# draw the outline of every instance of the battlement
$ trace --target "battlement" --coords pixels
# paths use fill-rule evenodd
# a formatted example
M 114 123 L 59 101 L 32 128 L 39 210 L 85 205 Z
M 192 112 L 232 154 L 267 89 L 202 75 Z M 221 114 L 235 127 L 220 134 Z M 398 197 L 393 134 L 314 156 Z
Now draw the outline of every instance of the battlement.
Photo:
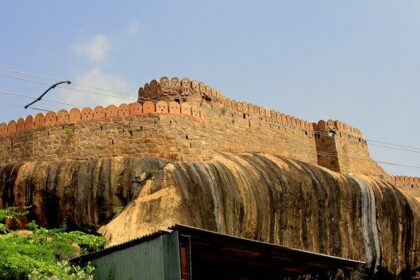
M 142 103 L 137 102 L 129 104 L 122 104 L 118 106 L 110 105 L 106 107 L 100 106 L 96 106 L 94 109 L 85 107 L 81 110 L 77 108 L 73 108 L 68 111 L 63 109 L 56 112 L 47 112 L 46 114 L 40 113 L 34 116 L 30 115 L 25 118 L 26 119 L 20 118 L 16 121 L 12 120 L 7 123 L 0 123 L 0 137 L 5 137 L 24 132 L 38 127 L 66 124 L 74 124 L 94 119 L 106 119 L 119 118 L 131 116 L 137 116 L 151 114 L 162 114 L 185 115 L 197 118 L 201 118 L 202 114 L 196 105 L 190 105 L 187 103 L 180 104 L 176 102 L 170 102 L 160 101 L 156 102 L 146 101 Z
M 291 126 L 309 131 L 313 131 L 313 124 L 307 121 L 256 105 L 245 102 L 236 101 L 226 97 L 219 91 L 209 86 L 202 82 L 185 78 L 180 79 L 176 77 L 170 79 L 166 77 L 162 77 L 159 81 L 153 80 L 138 89 L 138 98 L 139 102 L 143 102 L 147 100 L 159 101 L 158 100 L 174 101 L 179 103 L 186 102 L 200 106 L 206 101 L 216 106 L 219 110 L 237 112 L 243 114 L 243 118 L 259 118 L 268 120 L 273 123 L 280 123 L 290 127 Z
M 184 101 L 190 100 L 195 97 L 199 97 L 198 101 L 202 97 L 208 100 L 224 100 L 225 98 L 219 91 L 215 89 L 210 87 L 202 82 L 185 78 L 180 79 L 176 77 L 170 79 L 166 77 L 162 77 L 159 81 L 153 80 L 149 83 L 147 83 L 142 87 L 139 88 L 138 93 L 139 102 L 151 100 L 162 99 L 174 101 Z
M 395 185 L 396 186 L 401 190 L 408 195 L 414 197 L 419 203 L 420 201 L 420 177 L 399 176 L 391 176 L 391 179 Z
M 396 185 L 406 185 L 415 187 L 419 188 L 420 186 L 420 177 L 401 176 L 391 176 L 392 179 Z
M 163 77 L 159 81 L 153 80 L 139 89 L 138 102 L 104 107 L 63 110 L 39 114 L 0 124 L 0 163 L 24 160 L 54 160 L 58 158 L 81 159 L 97 158 L 121 155 L 134 156 L 155 156 L 171 160 L 198 161 L 211 159 L 218 152 L 248 153 L 258 152 L 278 155 L 319 165 L 341 173 L 357 173 L 383 175 L 387 173 L 370 158 L 367 145 L 360 130 L 338 120 L 321 120 L 316 124 L 273 110 L 245 102 L 240 102 L 227 98 L 218 90 L 196 80 Z
M 363 138 L 363 136 L 360 130 L 349 125 L 338 120 L 334 120 L 336 121 L 330 119 L 326 121 L 321 119 L 318 123 L 314 123 L 314 130 L 317 131 L 326 133 L 330 133 L 331 132 L 335 134 L 339 134 L 341 135 L 345 134 L 355 138 Z

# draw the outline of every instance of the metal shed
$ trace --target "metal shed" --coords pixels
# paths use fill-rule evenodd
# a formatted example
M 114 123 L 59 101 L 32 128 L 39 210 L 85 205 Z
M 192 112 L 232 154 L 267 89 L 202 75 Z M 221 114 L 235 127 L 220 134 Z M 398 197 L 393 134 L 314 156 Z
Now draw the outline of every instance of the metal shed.
M 365 264 L 364 262 L 305 251 L 253 240 L 236 237 L 182 225 L 176 225 L 165 231 L 160 231 L 148 236 L 137 239 L 91 254 L 76 258 L 71 262 L 84 264 L 90 261 L 95 267 L 95 279 L 181 280 L 214 279 L 228 279 L 237 280 L 294 278 L 307 275 L 315 276 L 319 279 L 335 278 L 344 279 L 359 279 L 363 278 Z

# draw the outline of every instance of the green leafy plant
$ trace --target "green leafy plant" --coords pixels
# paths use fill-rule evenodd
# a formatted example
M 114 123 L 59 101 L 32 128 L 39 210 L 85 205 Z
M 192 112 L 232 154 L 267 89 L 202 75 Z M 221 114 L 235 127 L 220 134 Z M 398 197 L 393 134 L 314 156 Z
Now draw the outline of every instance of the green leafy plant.
M 44 280 L 48 279 L 73 280 L 92 280 L 93 278 L 94 267 L 89 264 L 84 268 L 78 266 L 70 265 L 68 261 L 63 261 L 61 262 L 57 262 L 56 266 L 63 272 L 60 276 L 60 279 L 55 276 L 51 277 L 46 277 L 44 271 L 35 269 L 28 276 L 28 280 Z
M 17 224 L 20 224 L 19 217 L 26 216 L 29 212 L 30 206 L 25 206 L 23 207 L 9 207 L 4 209 L 0 209 L 0 233 L 4 234 L 9 232 L 9 229 L 5 223 L 7 221 L 13 222 Z
M 44 279 L 93 279 L 93 267 L 89 266 L 85 267 L 80 267 L 68 264 L 68 260 L 80 255 L 100 250 L 105 245 L 105 239 L 101 237 L 84 233 L 80 231 L 72 231 L 68 232 L 65 222 L 58 229 L 48 229 L 38 226 L 34 220 L 27 224 L 28 231 L 14 231 L 7 228 L 7 223 L 1 223 L 6 230 L 7 234 L 0 235 L 0 279 L 31 279 L 35 280 Z M 15 219 L 21 215 L 22 211 L 17 211 L 17 208 L 0 209 L 0 223 L 8 219 Z
M 28 223 L 26 227 L 30 230 L 34 231 L 39 229 L 40 228 L 34 220 L 32 220 L 32 221 Z

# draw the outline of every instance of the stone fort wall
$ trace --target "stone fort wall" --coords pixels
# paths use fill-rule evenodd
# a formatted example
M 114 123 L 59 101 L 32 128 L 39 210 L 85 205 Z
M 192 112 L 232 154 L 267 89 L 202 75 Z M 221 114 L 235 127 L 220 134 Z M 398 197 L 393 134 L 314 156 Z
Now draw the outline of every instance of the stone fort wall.
M 159 157 L 172 160 L 187 161 L 211 160 L 216 152 L 260 152 L 279 155 L 323 166 L 335 171 L 382 175 L 387 175 L 369 156 L 367 144 L 359 130 L 339 121 L 321 121 L 313 123 L 272 110 L 244 102 L 240 102 L 224 97 L 220 92 L 198 81 L 174 78 L 170 79 L 163 77 L 159 82 L 154 80 L 139 89 L 139 102 L 114 106 L 65 110 L 38 114 L 0 125 L 0 163 L 27 160 L 84 159 L 119 156 Z
M 245 118 L 237 112 L 224 111 L 224 107 L 200 106 L 162 101 L 154 102 L 146 101 L 142 103 L 123 104 L 118 107 L 114 106 L 78 109 L 75 108 L 69 111 L 61 110 L 57 113 L 49 112 L 45 115 L 41 113 L 4 124 L 0 124 L 0 163 L 7 163 L 17 161 L 75 159 L 85 159 L 118 156 L 160 157 L 166 159 L 180 161 L 198 161 L 212 159 L 215 152 L 262 152 L 276 154 L 317 164 L 316 149 L 312 127 L 304 128 L 290 123 L 283 125 L 276 121 L 268 118 Z
M 409 195 L 413 197 L 419 202 L 420 202 L 420 179 L 419 177 L 399 176 L 392 176 L 391 178 L 393 183 L 400 189 L 402 190 Z

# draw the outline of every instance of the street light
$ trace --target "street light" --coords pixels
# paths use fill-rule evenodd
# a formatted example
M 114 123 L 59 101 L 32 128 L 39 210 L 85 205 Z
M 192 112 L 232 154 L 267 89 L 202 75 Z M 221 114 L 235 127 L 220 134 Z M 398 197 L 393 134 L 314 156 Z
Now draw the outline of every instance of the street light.
M 30 103 L 23 107 L 26 109 L 30 106 L 39 101 L 52 89 L 53 89 L 57 86 L 61 84 L 67 83 L 65 84 L 71 84 L 71 81 L 62 81 L 57 83 L 56 83 L 51 86 L 40 96 L 35 100 L 34 101 Z

